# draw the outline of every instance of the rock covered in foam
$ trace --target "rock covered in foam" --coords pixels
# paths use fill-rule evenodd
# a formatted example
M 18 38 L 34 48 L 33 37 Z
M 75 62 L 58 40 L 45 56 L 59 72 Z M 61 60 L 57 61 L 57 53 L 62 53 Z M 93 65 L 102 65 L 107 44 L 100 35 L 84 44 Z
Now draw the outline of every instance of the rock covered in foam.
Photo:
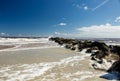
M 92 61 L 92 64 L 91 64 L 94 69 L 99 70 L 106 71 L 110 68 L 108 67 L 111 67 L 114 61 L 112 61 L 104 59 L 94 59 L 96 60 Z

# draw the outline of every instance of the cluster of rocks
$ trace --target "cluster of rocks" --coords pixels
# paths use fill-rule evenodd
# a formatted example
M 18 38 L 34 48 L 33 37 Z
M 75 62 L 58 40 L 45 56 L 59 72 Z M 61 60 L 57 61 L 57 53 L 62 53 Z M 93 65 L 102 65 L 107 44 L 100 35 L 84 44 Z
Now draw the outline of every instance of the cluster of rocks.
M 120 74 L 120 46 L 115 46 L 111 45 L 109 46 L 102 42 L 95 41 L 91 41 L 85 40 L 83 41 L 75 39 L 68 39 L 56 37 L 54 38 L 50 38 L 49 40 L 53 41 L 59 44 L 60 45 L 64 46 L 65 48 L 77 51 L 82 51 L 83 49 L 87 49 L 86 53 L 91 53 L 91 60 L 95 61 L 97 63 L 92 64 L 92 66 L 96 69 L 107 70 L 109 72 L 119 72 Z M 104 66 L 104 68 L 98 66 L 100 65 L 100 64 Z M 110 64 L 112 65 L 107 65 Z

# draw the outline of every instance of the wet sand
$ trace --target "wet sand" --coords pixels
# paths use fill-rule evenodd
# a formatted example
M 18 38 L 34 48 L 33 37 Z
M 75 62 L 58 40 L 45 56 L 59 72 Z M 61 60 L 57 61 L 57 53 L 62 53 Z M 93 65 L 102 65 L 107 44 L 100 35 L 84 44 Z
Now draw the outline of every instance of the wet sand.
M 103 74 L 104 72 L 99 71 L 94 69 L 90 67 L 90 60 L 89 56 L 85 56 L 84 54 L 80 54 L 79 52 L 71 51 L 64 48 L 58 47 L 54 48 L 32 49 L 23 50 L 11 51 L 0 51 L 0 80 L 3 81 L 8 81 L 6 80 L 13 81 L 108 81 L 99 77 L 99 76 Z
M 7 65 L 22 64 L 30 64 L 34 63 L 47 62 L 52 62 L 59 61 L 61 59 L 66 58 L 72 56 L 76 55 L 75 54 L 75 52 L 68 50 L 65 49 L 60 47 L 56 47 L 58 48 L 48 48 L 38 49 L 40 48 L 36 49 L 38 48 L 34 49 L 21 50 L 13 51 L 1 51 L 0 54 L 0 66 L 3 65 Z
M 12 48 L 15 46 L 13 45 L 0 45 L 0 50 Z
M 27 80 L 30 81 L 41 81 L 39 80 L 46 81 L 109 81 L 107 80 L 99 77 L 104 73 L 106 73 L 98 70 L 93 69 L 90 65 L 89 57 L 85 57 L 85 59 L 84 60 L 80 60 L 79 61 L 77 60 L 72 61 L 67 63 L 69 64 L 63 65 L 64 64 L 54 66 L 54 67 L 47 71 L 46 72 L 46 73 L 40 76 L 38 76 L 35 78 L 31 80 Z M 83 56 L 82 54 L 81 56 Z

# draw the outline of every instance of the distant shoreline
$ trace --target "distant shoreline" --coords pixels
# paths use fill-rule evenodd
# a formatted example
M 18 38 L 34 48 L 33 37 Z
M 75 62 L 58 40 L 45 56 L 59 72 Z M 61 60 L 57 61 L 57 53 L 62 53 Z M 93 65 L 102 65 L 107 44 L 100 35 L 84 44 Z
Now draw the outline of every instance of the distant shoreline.
M 97 38 L 89 37 L 58 37 L 60 38 L 64 38 L 69 39 L 67 38 L 73 39 L 71 38 L 76 39 L 81 39 L 85 40 L 90 39 L 88 40 L 93 39 L 102 39 L 100 40 L 109 39 L 120 39 L 120 38 L 112 38 L 114 37 L 110 38 L 99 38 L 95 37 Z M 49 36 L 42 37 L 38 36 L 0 36 L 0 38 L 49 38 Z M 52 36 L 55 38 L 57 37 Z
M 47 37 L 28 37 L 30 36 L 26 37 L 21 37 L 17 36 L 19 37 L 15 36 L 1 36 L 0 38 L 36 38 L 34 39 L 39 38 L 49 38 Z

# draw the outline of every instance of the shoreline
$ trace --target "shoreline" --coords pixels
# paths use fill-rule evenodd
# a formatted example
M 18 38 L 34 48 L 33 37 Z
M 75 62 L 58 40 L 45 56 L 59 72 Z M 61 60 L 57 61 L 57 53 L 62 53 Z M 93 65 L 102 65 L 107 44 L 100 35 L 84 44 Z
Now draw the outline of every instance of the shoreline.
M 21 50 L 26 50 L 39 49 L 44 49 L 55 48 L 59 48 L 59 46 L 49 46 L 47 47 L 34 47 L 22 48 L 16 48 L 16 47 L 4 49 L 0 50 L 0 52 L 11 51 L 21 51 L 19 50 L 23 51 Z
M 17 64 L 22 64 L 20 63 L 24 64 L 25 62 L 25 64 L 29 63 L 27 64 L 31 63 L 29 64 L 33 63 L 48 62 L 50 62 L 59 61 L 59 60 L 67 57 L 76 55 L 78 53 L 68 50 L 64 49 L 66 48 L 59 47 L 56 47 L 52 48 L 44 48 L 40 49 L 42 48 L 27 49 L 20 50 L 8 51 L 10 50 L 6 51 L 0 51 L 0 65 L 4 65 L 8 64 L 6 65 Z
M 76 50 L 76 48 L 79 48 L 76 45 L 78 41 L 74 40 L 71 40 L 67 39 L 68 44 L 66 44 L 60 45 L 65 42 L 63 42 L 58 40 L 58 42 L 60 43 L 56 44 L 47 40 L 46 43 L 47 44 L 37 43 L 33 43 L 23 44 L 20 46 L 2 50 L 0 50 L 0 77 L 1 75 L 0 80 L 11 80 L 15 81 L 17 80 L 28 81 L 26 80 L 33 81 L 42 81 L 40 80 L 46 81 L 50 80 L 55 81 L 107 81 L 109 80 L 105 79 L 102 78 L 106 78 L 107 72 L 105 71 L 101 71 L 102 69 L 101 68 L 105 69 L 107 70 L 106 66 L 108 66 L 107 62 L 105 65 L 104 63 L 100 64 L 98 63 L 102 60 L 95 57 L 94 56 L 94 60 L 91 59 L 91 53 L 89 53 L 88 48 L 85 48 L 81 50 Z M 99 42 L 96 44 L 103 45 L 104 45 L 103 43 L 99 43 Z M 95 70 L 96 66 L 98 69 L 100 68 L 101 70 Z M 103 59 L 102 61 L 105 62 L 107 61 Z M 93 65 L 94 63 L 95 67 L 94 69 Z M 80 44 L 84 44 L 84 42 L 83 42 Z M 89 42 L 90 44 L 92 43 L 90 42 Z M 63 38 L 62 40 L 64 41 Z M 87 46 L 87 41 L 86 44 Z M 86 52 L 87 50 L 87 54 Z M 73 41 L 75 42 L 72 42 Z M 74 46 L 76 47 L 73 47 Z M 96 48 L 95 49 L 96 51 Z M 104 67 L 106 68 L 103 68 Z M 6 75 L 7 74 L 9 75 Z M 15 77 L 12 77 L 13 76 Z
M 7 51 L 1 52 L 0 57 L 0 62 L 2 62 L 3 63 L 1 55 L 4 57 L 3 60 L 7 59 L 7 63 L 9 63 L 0 67 L 1 71 L 3 68 L 3 75 L 0 74 L 2 79 L 4 79 L 7 80 L 7 75 L 5 79 L 5 77 L 2 77 L 7 70 L 6 68 L 11 69 L 7 71 L 11 73 L 9 74 L 8 76 L 12 74 L 13 75 L 17 77 L 15 78 L 13 78 L 13 80 L 17 80 L 15 79 L 18 78 L 18 80 L 23 80 L 27 81 L 28 80 L 33 81 L 37 80 L 36 81 L 44 80 L 45 79 L 46 81 L 50 80 L 46 78 L 50 77 L 54 81 L 73 81 L 74 79 L 74 78 L 78 78 L 81 81 L 91 81 L 95 80 L 100 81 L 108 81 L 106 80 L 98 77 L 105 72 L 97 71 L 96 71 L 88 65 L 91 63 L 89 62 L 90 58 L 89 55 L 85 55 L 84 52 L 81 54 L 78 52 L 73 51 L 60 47 L 56 47 L 58 48 L 53 48 L 39 49 L 25 50 L 11 51 Z M 21 74 L 21 73 L 25 71 L 27 71 L 27 73 L 24 74 L 27 76 L 23 76 L 27 78 L 19 78 L 24 75 Z M 17 75 L 15 74 L 16 72 L 20 72 L 20 74 L 22 75 Z M 55 76 L 53 79 L 51 73 L 55 74 Z M 5 56 L 8 56 L 8 58 L 5 58 Z M 93 75 L 91 77 L 91 74 L 95 74 Z M 30 73 L 29 72 L 32 72 L 32 74 Z M 13 73 L 11 72 L 15 72 L 15 73 Z M 9 62 L 11 61 L 12 63 Z M 20 62 L 22 63 L 17 63 Z M 30 76 L 32 75 L 33 77 Z M 10 78 L 12 79 L 12 77 Z M 71 77 L 75 77 L 73 78 Z M 38 53 L 40 54 L 37 54 Z M 42 59 L 43 58 L 45 59 Z M 61 75 L 62 74 L 64 75 Z
M 21 40 L 19 39 L 18 41 L 18 39 L 14 41 L 12 41 L 9 39 L 10 40 L 10 44 L 7 43 L 9 43 L 8 40 L 4 43 L 6 44 L 1 44 L 0 42 L 1 46 L 0 44 L 0 49 L 1 47 L 0 52 L 5 51 L 14 51 L 23 50 L 36 49 L 40 49 L 49 48 L 53 48 L 60 47 L 55 43 L 53 42 L 48 40 L 48 38 L 44 39 L 43 38 L 39 39 L 30 39 L 30 42 L 29 39 L 25 40 L 27 39 Z M 23 42 L 20 42 L 21 41 Z M 36 41 L 38 42 L 35 42 Z

